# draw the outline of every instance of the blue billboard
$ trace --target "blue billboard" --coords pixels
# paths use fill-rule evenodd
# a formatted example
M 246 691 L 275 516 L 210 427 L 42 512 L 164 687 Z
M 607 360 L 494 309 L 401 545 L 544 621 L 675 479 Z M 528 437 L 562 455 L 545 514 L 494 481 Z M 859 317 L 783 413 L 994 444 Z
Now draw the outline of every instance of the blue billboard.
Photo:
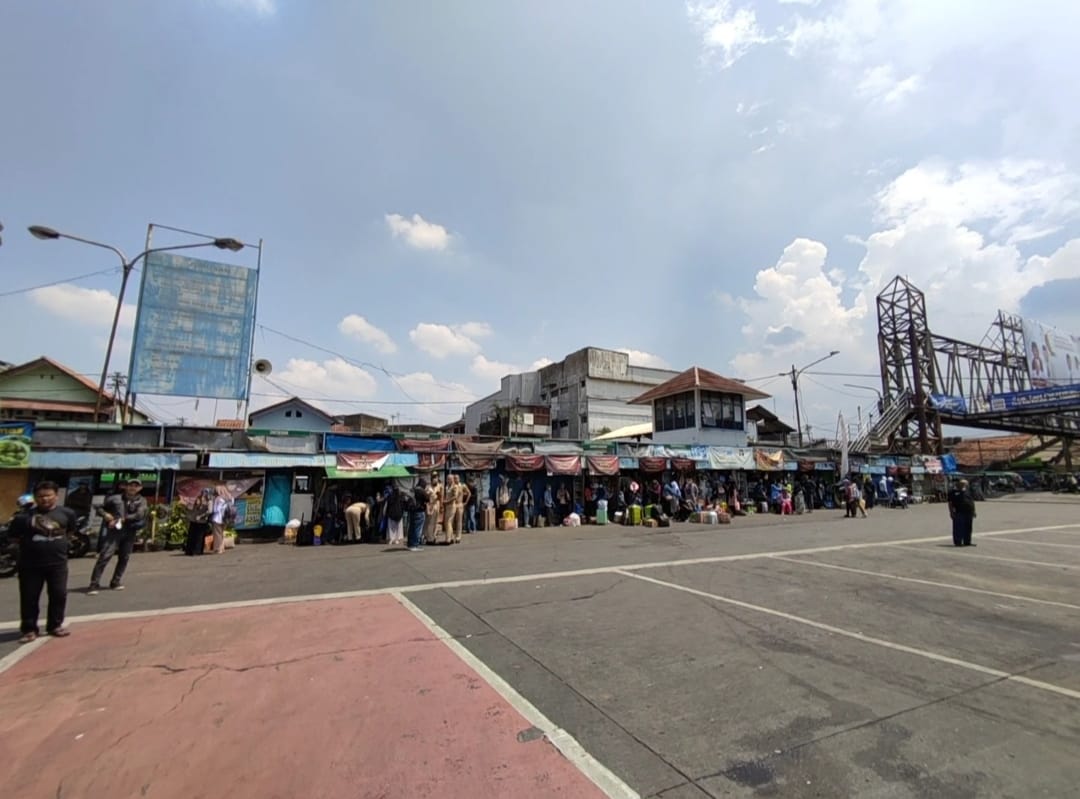
M 1075 409 L 1080 407 L 1080 384 L 1075 384 L 992 395 L 987 398 L 992 412 L 1036 410 L 1052 410 Z
M 967 407 L 965 399 L 960 396 L 937 394 L 930 394 L 929 399 L 932 407 L 946 413 L 963 414 L 967 414 Z
M 132 349 L 130 384 L 132 393 L 238 400 L 247 399 L 255 317 L 258 274 L 256 269 L 191 258 L 167 252 L 151 253 L 145 260 Z

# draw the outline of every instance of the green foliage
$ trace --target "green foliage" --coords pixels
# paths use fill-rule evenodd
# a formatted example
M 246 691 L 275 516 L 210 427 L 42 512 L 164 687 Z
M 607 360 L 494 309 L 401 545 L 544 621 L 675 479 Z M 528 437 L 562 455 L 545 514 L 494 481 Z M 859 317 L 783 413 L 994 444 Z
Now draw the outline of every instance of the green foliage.
M 155 507 L 154 512 L 157 522 L 155 536 L 155 540 L 162 544 L 181 545 L 185 543 L 188 530 L 188 509 L 181 501 L 177 500 L 171 506 L 162 504 Z

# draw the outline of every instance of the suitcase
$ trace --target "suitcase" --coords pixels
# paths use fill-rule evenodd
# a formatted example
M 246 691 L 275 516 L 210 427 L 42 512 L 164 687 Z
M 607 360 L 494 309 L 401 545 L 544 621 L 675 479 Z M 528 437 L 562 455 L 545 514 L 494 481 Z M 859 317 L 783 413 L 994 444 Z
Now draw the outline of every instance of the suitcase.
M 491 531 L 496 529 L 496 509 L 493 507 L 489 507 L 484 509 L 481 521 L 482 521 L 481 529 L 485 531 Z
M 598 508 L 596 518 L 596 525 L 608 525 L 607 509 L 605 508 Z
M 642 525 L 642 507 L 639 505 L 634 505 L 629 508 L 630 525 Z
M 302 525 L 297 531 L 295 546 L 312 546 L 314 542 L 313 524 L 309 522 Z

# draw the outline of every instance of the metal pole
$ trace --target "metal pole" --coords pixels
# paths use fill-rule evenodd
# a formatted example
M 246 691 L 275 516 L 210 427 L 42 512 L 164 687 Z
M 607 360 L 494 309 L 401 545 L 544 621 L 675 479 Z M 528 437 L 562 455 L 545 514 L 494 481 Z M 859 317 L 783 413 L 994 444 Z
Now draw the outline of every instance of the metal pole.
M 261 261 L 263 249 L 263 241 L 261 237 L 257 246 L 256 283 L 255 298 L 252 313 L 252 319 L 251 334 L 249 339 L 250 345 L 246 393 L 244 397 L 244 412 L 242 418 L 246 430 L 250 403 L 251 384 L 253 379 L 254 346 L 258 301 L 258 284 L 261 273 Z
M 97 423 L 99 416 L 114 343 L 127 285 L 133 266 L 133 262 L 123 259 L 123 266 L 122 279 L 108 341 L 104 363 L 98 389 L 98 393 L 95 405 L 94 422 Z
M 794 364 L 792 364 L 791 379 L 794 394 L 795 402 L 795 410 L 797 427 L 798 441 L 799 448 L 803 447 L 803 433 L 801 423 L 801 417 L 798 390 L 798 373 Z
M 129 364 L 127 390 L 124 400 L 125 414 L 130 418 L 137 395 L 133 392 L 131 379 L 134 369 L 134 365 L 137 343 L 138 325 L 133 330 L 131 348 L 129 355 Z M 149 251 L 152 246 L 152 236 L 154 224 L 150 222 L 147 229 L 144 251 Z M 141 306 L 142 297 L 145 284 L 146 269 L 144 268 L 140 282 L 139 300 L 136 307 Z

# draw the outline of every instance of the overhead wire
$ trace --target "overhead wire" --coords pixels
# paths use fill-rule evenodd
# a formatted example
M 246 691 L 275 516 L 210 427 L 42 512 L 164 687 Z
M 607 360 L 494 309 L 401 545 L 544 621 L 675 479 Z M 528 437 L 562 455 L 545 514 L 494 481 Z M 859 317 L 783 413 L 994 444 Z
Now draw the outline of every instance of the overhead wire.
M 66 283 L 70 283 L 96 276 L 118 273 L 123 270 L 119 267 L 114 267 L 109 269 L 101 270 L 76 276 L 53 281 L 28 287 L 0 292 L 0 298 L 22 294 Z

